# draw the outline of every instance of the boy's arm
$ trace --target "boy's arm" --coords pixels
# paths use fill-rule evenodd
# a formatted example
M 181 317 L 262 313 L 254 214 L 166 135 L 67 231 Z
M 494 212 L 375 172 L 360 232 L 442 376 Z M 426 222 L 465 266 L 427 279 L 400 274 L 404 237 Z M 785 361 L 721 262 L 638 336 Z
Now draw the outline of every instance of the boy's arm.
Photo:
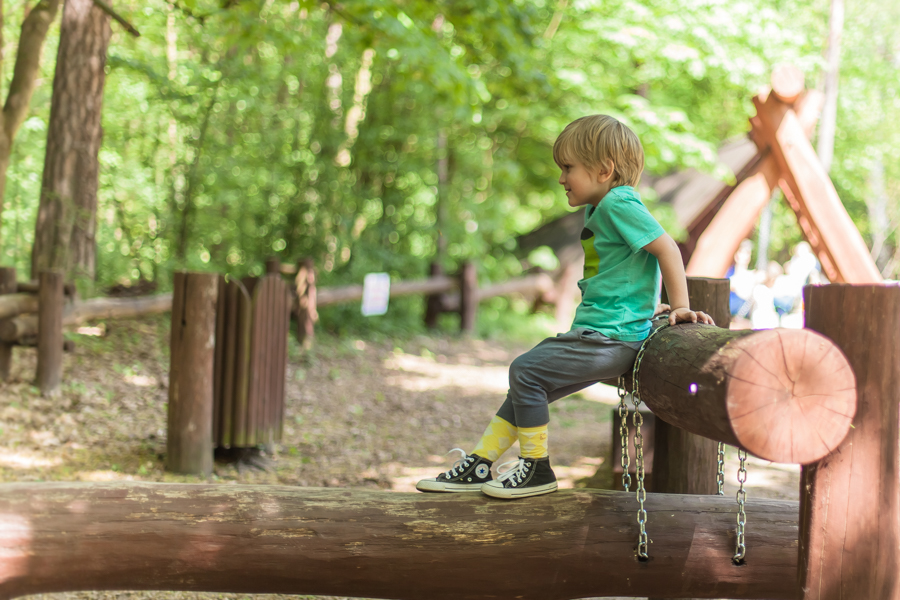
M 659 237 L 642 248 L 654 255 L 658 260 L 662 276 L 666 289 L 671 310 L 669 318 L 670 326 L 679 322 L 697 322 L 715 325 L 713 319 L 701 311 L 692 311 L 690 308 L 686 277 L 681 255 L 676 243 L 668 234 L 664 233 Z

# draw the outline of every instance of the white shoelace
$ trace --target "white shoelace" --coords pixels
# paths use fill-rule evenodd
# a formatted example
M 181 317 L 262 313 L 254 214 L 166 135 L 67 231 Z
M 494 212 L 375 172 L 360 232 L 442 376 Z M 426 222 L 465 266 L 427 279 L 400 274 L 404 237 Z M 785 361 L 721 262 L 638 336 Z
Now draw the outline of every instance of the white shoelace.
M 526 476 L 529 468 L 526 464 L 526 460 L 523 458 L 518 458 L 518 459 L 504 463 L 498 467 L 498 471 L 499 475 L 497 481 L 502 483 L 507 480 L 513 479 L 514 484 L 522 483 Z M 516 465 L 505 471 L 502 470 L 509 465 Z
M 461 458 L 456 461 L 451 468 L 444 473 L 445 478 L 455 477 L 461 474 L 469 466 L 468 461 L 470 457 L 460 448 L 453 448 L 446 454 L 450 454 L 455 451 L 460 453 Z

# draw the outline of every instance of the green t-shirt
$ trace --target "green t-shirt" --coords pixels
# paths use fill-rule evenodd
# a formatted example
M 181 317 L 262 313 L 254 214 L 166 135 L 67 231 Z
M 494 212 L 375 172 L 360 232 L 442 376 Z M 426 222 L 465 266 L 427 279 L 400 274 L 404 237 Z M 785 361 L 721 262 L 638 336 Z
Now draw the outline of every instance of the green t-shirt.
M 637 192 L 631 186 L 621 186 L 612 189 L 596 207 L 588 206 L 585 212 L 585 225 L 581 237 L 585 255 L 584 278 L 577 283 L 582 292 L 582 301 L 576 310 L 573 328 L 584 327 L 595 330 L 610 338 L 622 341 L 641 341 L 649 335 L 652 317 L 658 301 L 660 289 L 660 270 L 656 257 L 642 248 L 664 234 L 664 230 L 644 206 Z

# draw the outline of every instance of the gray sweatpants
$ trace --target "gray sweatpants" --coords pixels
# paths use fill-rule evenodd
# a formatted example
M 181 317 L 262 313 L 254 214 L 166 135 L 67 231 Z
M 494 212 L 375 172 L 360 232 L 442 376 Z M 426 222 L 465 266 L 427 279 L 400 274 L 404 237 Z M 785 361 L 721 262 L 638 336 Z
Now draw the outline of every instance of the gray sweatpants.
M 574 393 L 604 379 L 615 378 L 631 368 L 642 342 L 626 342 L 614 340 L 588 328 L 578 328 L 544 340 L 532 349 L 513 360 L 509 370 L 509 391 L 506 399 L 496 415 L 518 427 L 535 427 L 549 424 L 549 403 Z

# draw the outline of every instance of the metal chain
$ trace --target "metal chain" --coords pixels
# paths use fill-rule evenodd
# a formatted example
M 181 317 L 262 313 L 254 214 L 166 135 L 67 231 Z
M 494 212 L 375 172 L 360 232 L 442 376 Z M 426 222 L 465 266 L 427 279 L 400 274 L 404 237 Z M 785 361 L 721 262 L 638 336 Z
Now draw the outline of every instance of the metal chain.
M 628 492 L 631 484 L 630 467 L 630 461 L 628 443 L 627 408 L 625 402 L 626 393 L 624 376 L 618 377 L 618 384 L 617 393 L 619 398 L 618 415 L 620 419 L 620 430 L 621 446 L 620 463 L 623 470 L 622 477 L 622 483 L 624 491 Z
M 644 461 L 643 452 L 643 437 L 641 428 L 643 423 L 643 418 L 639 409 L 641 402 L 639 384 L 639 370 L 648 343 L 654 336 L 667 327 L 669 323 L 665 323 L 650 334 L 643 342 L 636 358 L 632 374 L 632 400 L 634 407 L 633 420 L 634 430 L 634 445 L 636 452 L 636 460 L 635 458 L 637 485 L 636 496 L 639 503 L 639 508 L 637 514 L 637 520 L 640 529 L 639 542 L 637 553 L 640 560 L 647 560 L 649 556 L 649 545 L 652 541 L 648 536 L 646 529 L 647 513 L 644 507 L 646 498 Z
M 717 480 L 717 495 L 724 496 L 724 460 L 725 456 L 724 451 L 724 442 L 718 442 L 718 446 L 717 455 L 718 459 L 717 464 L 717 472 L 716 476 Z
M 736 539 L 736 548 L 733 560 L 734 564 L 742 564 L 746 553 L 745 538 L 746 515 L 745 510 L 746 492 L 744 488 L 744 484 L 747 479 L 746 461 L 748 452 L 738 447 L 738 454 L 740 462 L 738 473 L 739 489 L 736 495 L 738 505 Z

